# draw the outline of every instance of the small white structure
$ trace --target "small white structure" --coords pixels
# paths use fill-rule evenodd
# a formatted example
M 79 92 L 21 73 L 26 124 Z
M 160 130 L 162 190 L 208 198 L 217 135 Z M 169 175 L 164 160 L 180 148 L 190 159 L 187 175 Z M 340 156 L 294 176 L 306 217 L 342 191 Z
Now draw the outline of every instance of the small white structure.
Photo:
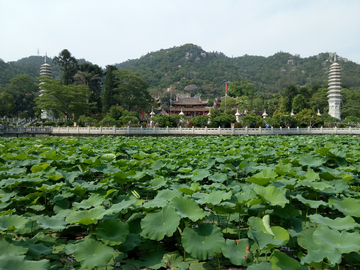
M 237 107 L 237 111 L 235 115 L 236 119 L 236 122 L 239 123 L 240 123 L 240 118 L 241 114 L 239 112 Z
M 265 109 L 263 114 L 262 115 L 263 118 L 265 118 L 269 115 L 266 113 L 266 109 Z
M 341 68 L 339 64 L 337 62 L 337 56 L 335 53 L 334 59 L 334 63 L 330 66 L 329 79 L 328 97 L 329 109 L 329 115 L 335 118 L 340 119 L 341 119 L 340 105 L 342 100 L 341 91 Z
M 150 122 L 150 128 L 154 127 L 154 121 L 151 119 Z M 155 117 L 155 113 L 153 111 L 153 107 L 152 110 L 150 114 L 150 118 L 152 118 L 154 115 Z
M 321 116 L 320 109 L 318 109 L 317 114 L 319 116 Z
M 296 115 L 293 113 L 293 108 L 291 111 L 291 114 L 290 114 L 292 117 Z

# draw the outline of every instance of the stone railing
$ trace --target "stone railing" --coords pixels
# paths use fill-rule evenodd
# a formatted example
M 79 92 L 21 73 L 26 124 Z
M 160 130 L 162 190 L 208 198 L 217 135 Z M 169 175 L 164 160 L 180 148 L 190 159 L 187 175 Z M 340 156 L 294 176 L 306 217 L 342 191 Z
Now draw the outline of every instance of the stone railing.
M 134 135 L 138 136 L 155 135 L 171 136 L 172 135 L 178 136 L 179 135 L 277 135 L 301 135 L 316 134 L 320 135 L 329 134 L 360 135 L 360 129 L 351 127 L 347 128 L 309 128 L 273 128 L 265 129 L 260 127 L 258 128 L 206 128 L 208 127 L 202 128 L 160 128 L 156 127 L 152 128 L 138 128 L 130 127 L 126 128 L 106 127 L 98 127 L 94 128 L 88 127 L 52 127 L 52 134 L 55 135 L 106 135 L 121 135 L 128 136 Z

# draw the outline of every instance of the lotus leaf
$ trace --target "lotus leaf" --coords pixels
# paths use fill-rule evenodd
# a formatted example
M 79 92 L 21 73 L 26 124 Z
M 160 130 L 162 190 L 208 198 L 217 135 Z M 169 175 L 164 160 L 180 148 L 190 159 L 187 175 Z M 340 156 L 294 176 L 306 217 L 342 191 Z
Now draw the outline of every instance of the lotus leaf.
M 39 163 L 39 164 L 32 166 L 31 169 L 32 173 L 42 172 L 43 171 L 49 167 L 51 165 L 48 163 Z
M 231 199 L 232 193 L 231 191 L 227 192 L 218 190 L 219 191 L 214 191 L 206 195 L 197 201 L 200 204 L 206 204 L 217 205 L 222 201 Z
M 175 252 L 168 253 L 164 255 L 162 261 L 165 262 L 166 266 L 170 268 L 170 269 L 174 269 L 185 270 L 189 268 L 189 262 L 185 262 L 183 258 L 179 253 L 180 252 L 175 251 Z
M 259 186 L 261 187 L 254 188 L 254 191 L 266 202 L 273 206 L 278 205 L 282 207 L 283 207 L 289 202 L 285 195 L 285 193 L 279 189 L 274 186 L 269 186 L 265 187 Z
M 350 216 L 347 216 L 343 218 L 329 219 L 331 218 L 324 217 L 318 214 L 314 214 L 309 216 L 310 220 L 318 224 L 326 225 L 333 229 L 338 230 L 351 230 L 355 228 L 355 227 L 359 227 L 360 225 L 356 223 L 354 219 Z
M 165 262 L 163 260 L 164 255 L 166 252 L 167 251 L 159 250 L 154 250 L 145 253 L 140 256 L 140 260 L 142 261 L 142 266 L 144 266 L 150 269 L 158 269 L 166 266 Z
M 114 252 L 113 248 L 110 247 L 102 243 L 91 238 L 86 238 L 82 243 L 77 244 L 74 252 L 74 256 L 76 260 L 80 262 L 82 267 L 92 269 L 100 266 L 104 266 L 108 263 Z
M 345 231 L 339 232 L 340 231 L 330 229 L 326 226 L 321 225 L 316 228 L 313 234 L 314 243 L 318 244 L 318 245 L 327 250 L 338 250 L 341 254 L 343 253 L 358 252 L 360 249 L 360 234 L 356 232 L 350 233 Z
M 25 224 L 29 222 L 29 220 L 24 217 L 16 215 L 4 215 L 0 216 L 0 230 L 12 230 L 24 228 Z
M 93 193 L 88 199 L 84 200 L 79 203 L 75 202 L 73 203 L 73 207 L 77 209 L 88 209 L 92 207 L 96 207 L 101 205 L 104 202 L 105 198 L 99 194 Z
M 116 155 L 112 153 L 107 153 L 109 154 L 104 154 L 99 158 L 102 160 L 109 162 L 116 159 Z
M 0 254 L 4 254 L 5 252 L 8 254 L 10 254 L 23 255 L 27 253 L 28 249 L 27 247 L 19 246 L 17 246 L 12 243 L 11 243 L 4 239 L 0 239 Z
M 67 223 L 64 220 L 64 218 L 62 218 L 54 216 L 51 217 L 47 216 L 40 216 L 36 218 L 36 219 L 40 227 L 44 229 L 49 229 L 57 231 L 60 230 L 64 229 L 67 227 Z
M 121 243 L 125 242 L 127 236 L 129 232 L 129 225 L 116 219 L 108 219 L 103 221 L 103 222 L 99 224 L 94 233 L 97 237 L 97 239 L 108 245 L 112 246 L 121 244 Z
M 345 198 L 339 198 L 333 197 L 329 199 L 329 205 L 335 206 L 334 207 L 345 215 L 348 215 L 356 217 L 360 217 L 360 199 L 350 198 L 343 197 Z
M 318 173 L 314 172 L 314 170 L 310 168 L 309 168 L 306 174 L 305 173 L 305 178 L 310 181 L 315 181 L 320 179 L 320 177 Z
M 196 182 L 199 181 L 204 180 L 202 179 L 206 178 L 211 175 L 210 171 L 206 169 L 197 169 L 193 171 L 193 173 L 192 180 Z
M 106 213 L 104 207 L 96 207 L 98 208 L 93 208 L 89 210 L 85 210 L 83 211 L 79 210 L 77 211 L 73 210 L 66 218 L 66 222 L 73 224 L 74 223 L 84 224 L 87 225 L 95 223 L 103 218 Z
M 261 262 L 258 264 L 253 264 L 246 269 L 248 270 L 274 270 L 271 266 L 271 264 L 267 262 Z
M 26 270 L 48 270 L 50 266 L 50 261 L 46 260 L 33 261 L 25 260 L 25 256 L 21 256 L 13 254 L 8 254 L 4 253 L 0 258 L 0 270 Z
M 295 196 L 299 201 L 308 206 L 315 209 L 319 207 L 320 206 L 327 206 L 327 203 L 322 201 L 318 201 L 308 200 L 304 198 L 299 194 Z
M 220 253 L 225 243 L 221 229 L 216 226 L 212 224 L 206 223 L 201 223 L 198 228 L 194 228 L 186 227 L 183 232 L 181 238 L 182 244 L 186 252 L 190 253 L 194 257 L 200 260 L 205 260 L 212 256 L 215 256 L 215 253 Z
M 270 258 L 271 267 L 275 270 L 300 270 L 300 265 L 298 261 L 293 258 L 292 258 L 285 254 L 287 253 L 283 253 L 275 249 Z
M 231 263 L 235 264 L 233 265 L 247 266 L 248 262 L 250 262 L 252 258 L 252 256 L 250 253 L 250 244 L 248 239 L 241 239 L 237 241 L 227 239 L 224 246 L 223 245 L 222 251 L 224 256 L 230 259 Z
M 134 197 L 133 197 L 128 200 L 122 200 L 120 203 L 114 204 L 106 211 L 107 216 L 112 214 L 121 212 L 123 210 L 127 209 L 132 205 L 137 202 L 137 199 Z
M 298 160 L 299 163 L 304 166 L 313 167 L 318 167 L 325 163 L 326 161 L 326 159 L 313 157 L 314 156 L 310 156 L 302 155 Z
M 200 219 L 204 218 L 206 216 L 204 210 L 200 208 L 196 201 L 193 199 L 188 197 L 184 197 L 178 196 L 180 197 L 176 197 L 171 201 L 172 205 L 176 210 L 178 215 L 189 218 L 193 221 L 195 222 Z
M 272 170 L 268 169 L 262 171 L 261 172 L 256 174 L 249 179 L 248 179 L 245 181 L 253 183 L 263 186 L 267 185 L 270 181 L 274 181 L 277 176 L 278 176 L 276 172 Z
M 175 209 L 171 206 L 167 206 L 157 212 L 153 213 L 149 213 L 141 220 L 142 235 L 147 238 L 158 241 L 162 240 L 165 236 L 171 237 L 176 230 L 176 229 L 179 224 L 181 217 L 175 213 Z

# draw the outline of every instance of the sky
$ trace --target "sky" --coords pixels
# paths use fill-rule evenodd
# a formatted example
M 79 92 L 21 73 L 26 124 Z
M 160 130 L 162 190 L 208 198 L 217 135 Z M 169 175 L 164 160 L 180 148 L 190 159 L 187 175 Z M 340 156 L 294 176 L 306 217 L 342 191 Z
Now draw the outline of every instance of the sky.
M 199 46 L 207 52 L 220 51 L 230 58 L 246 55 L 270 56 L 280 51 L 307 57 L 316 55 L 323 52 L 335 52 L 340 56 L 360 64 L 360 0 L 354 0 L 182 0 L 26 0 L 0 0 L 0 58 L 6 62 L 13 61 L 33 55 L 47 55 L 51 57 L 58 56 L 63 49 L 68 49 L 75 58 L 81 58 L 103 67 L 131 59 L 136 59 L 151 52 L 191 43 Z

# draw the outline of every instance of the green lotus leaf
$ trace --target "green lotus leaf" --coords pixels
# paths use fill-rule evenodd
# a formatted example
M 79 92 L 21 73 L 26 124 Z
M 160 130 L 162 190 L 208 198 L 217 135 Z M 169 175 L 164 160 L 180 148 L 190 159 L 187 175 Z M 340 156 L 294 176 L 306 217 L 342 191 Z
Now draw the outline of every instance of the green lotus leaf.
M 164 199 L 165 198 L 162 198 L 158 199 L 154 199 L 144 203 L 142 206 L 144 208 L 149 210 L 150 209 L 162 208 L 168 205 L 168 200 Z
M 326 159 L 313 157 L 314 156 L 310 156 L 302 155 L 298 160 L 299 163 L 303 166 L 315 167 L 319 167 L 320 166 L 326 162 Z
M 153 213 L 149 213 L 141 220 L 142 236 L 143 236 L 152 240 L 161 241 L 165 236 L 171 237 L 176 230 L 181 218 L 180 216 L 176 214 L 175 209 L 171 206 L 167 206 L 157 212 Z
M 326 183 L 322 182 L 315 182 L 307 180 L 304 180 L 300 182 L 300 185 L 305 186 L 317 191 L 323 191 L 325 189 L 333 189 L 333 187 Z
M 140 259 L 142 262 L 142 266 L 145 266 L 146 268 L 153 269 L 158 269 L 162 267 L 165 268 L 166 266 L 165 262 L 163 260 L 164 254 L 167 252 L 163 250 L 153 250 L 142 254 L 140 257 Z
M 250 262 L 252 258 L 252 256 L 250 252 L 250 244 L 248 239 L 241 239 L 236 243 L 234 240 L 226 239 L 225 245 L 223 246 L 222 251 L 224 256 L 230 259 L 231 263 L 235 265 L 243 266 L 247 266 L 248 262 Z
M 43 171 L 49 167 L 51 165 L 48 163 L 40 163 L 36 165 L 33 165 L 30 170 L 32 171 L 32 173 L 42 172 Z
M 154 199 L 161 199 L 163 198 L 169 201 L 171 201 L 174 197 L 179 196 L 181 196 L 181 192 L 177 191 L 179 190 L 174 190 L 167 189 L 159 191 L 158 192 Z
M 29 250 L 27 254 L 28 255 L 33 257 L 36 258 L 42 255 L 42 254 L 47 255 L 51 254 L 53 251 L 54 250 L 50 247 L 48 247 L 43 243 L 35 243 L 35 241 L 27 241 L 23 243 L 23 246 L 29 248 Z
M 195 182 L 203 180 L 205 178 L 206 178 L 211 175 L 210 171 L 206 169 L 197 169 L 193 171 L 192 181 L 196 181 Z
M 356 217 L 360 217 L 360 199 L 350 198 L 343 197 L 345 198 L 339 198 L 333 197 L 329 199 L 329 205 L 335 206 L 334 207 L 345 215 L 348 215 Z
M 302 257 L 301 259 L 301 263 L 303 264 L 305 263 L 311 265 L 315 263 L 319 263 L 323 268 L 324 260 L 325 259 L 331 264 L 340 264 L 342 260 L 342 256 L 340 252 L 337 249 L 335 250 L 330 251 L 323 248 L 319 248 L 316 250 L 308 250 L 308 251 L 307 255 Z
M 73 207 L 76 209 L 88 209 L 92 207 L 96 207 L 101 205 L 104 201 L 105 200 L 104 196 L 98 195 L 100 194 L 93 193 L 89 198 L 82 201 L 80 203 L 76 202 L 73 203 Z
M 157 160 L 153 162 L 151 166 L 152 169 L 154 170 L 158 170 L 165 166 L 165 165 L 162 160 Z
M 157 178 L 156 178 L 150 181 L 150 186 L 151 184 L 152 188 L 156 190 L 166 185 L 167 181 L 162 176 Z
M 285 193 L 279 189 L 274 186 L 270 186 L 264 187 L 261 186 L 259 187 L 254 188 L 254 191 L 266 202 L 273 206 L 278 205 L 282 207 L 286 207 L 284 206 L 289 202 L 285 195 Z
M 172 205 L 176 210 L 178 215 L 189 218 L 194 222 L 205 217 L 206 216 L 204 210 L 200 208 L 196 201 L 193 199 L 188 197 L 184 197 L 178 196 L 180 197 L 176 197 L 171 201 Z
M 116 155 L 112 153 L 106 153 L 108 154 L 103 154 L 100 158 L 100 160 L 104 160 L 108 162 L 109 162 L 116 159 Z
M 304 198 L 299 194 L 294 197 L 296 198 L 301 202 L 306 205 L 312 208 L 316 209 L 320 206 L 327 206 L 327 203 L 323 201 L 318 201 L 308 200 Z
M 225 243 L 221 229 L 213 224 L 205 223 L 201 223 L 198 228 L 194 228 L 186 227 L 183 232 L 181 238 L 182 244 L 186 252 L 190 253 L 194 258 L 201 260 L 205 260 L 212 256 L 215 256 L 215 253 L 220 253 Z
M 6 252 L 8 254 L 24 255 L 25 254 L 28 252 L 28 248 L 26 247 L 21 246 L 17 246 L 12 243 L 10 243 L 4 239 L 0 239 L 0 253 L 3 254 Z M 1 270 L 1 265 L 0 268 Z
M 0 230 L 12 230 L 21 229 L 25 227 L 26 223 L 27 223 L 30 221 L 24 217 L 16 215 L 3 215 L 1 216 L 0 217 Z
M 284 164 L 281 163 L 277 165 L 276 168 L 275 172 L 280 175 L 284 175 L 290 172 L 292 167 L 292 163 Z
M 270 169 L 268 169 L 261 171 L 261 172 L 254 175 L 249 179 L 248 179 L 245 181 L 253 183 L 263 186 L 267 185 L 270 181 L 274 181 L 277 176 L 278 176 L 276 172 L 275 171 Z
M 272 226 L 271 229 L 274 235 L 274 239 L 279 240 L 280 240 L 284 243 L 281 244 L 285 246 L 289 241 L 290 239 L 290 236 L 286 229 L 282 228 L 284 227 L 276 226 Z
M 204 196 L 198 200 L 196 201 L 200 204 L 206 204 L 217 205 L 221 202 L 225 200 L 229 200 L 231 198 L 232 194 L 232 192 L 231 191 L 227 192 L 223 190 L 219 190 L 215 191 L 212 191 L 212 192 L 208 194 L 204 194 Z
M 21 256 L 13 254 L 9 254 L 5 253 L 0 257 L 0 269 L 3 270 L 34 270 L 48 270 L 50 267 L 50 261 L 46 260 L 33 261 L 25 260 L 25 256 Z
M 228 179 L 227 174 L 221 173 L 216 173 L 214 174 L 209 176 L 208 179 L 212 181 L 222 183 L 226 181 Z
M 180 255 L 178 251 L 173 252 L 164 254 L 162 261 L 166 263 L 166 265 L 172 269 L 184 270 L 189 269 L 189 262 L 185 262 L 183 257 Z
M 354 219 L 350 216 L 346 216 L 345 218 L 340 218 L 332 219 L 325 217 L 322 216 L 318 214 L 313 214 L 315 215 L 310 215 L 308 216 L 312 222 L 323 225 L 326 225 L 331 228 L 337 230 L 351 230 L 355 228 L 355 227 L 359 227 L 360 225 L 356 223 Z
M 149 155 L 141 151 L 140 152 L 133 155 L 132 157 L 135 159 L 142 160 L 148 157 Z
M 271 264 L 267 262 L 261 262 L 258 264 L 253 264 L 245 269 L 249 270 L 274 270 L 271 266 Z
M 305 173 L 305 178 L 310 181 L 315 181 L 320 179 L 320 177 L 318 173 L 314 172 L 314 170 L 310 168 L 309 168 L 306 174 Z
M 97 237 L 97 239 L 108 245 L 112 246 L 121 244 L 121 243 L 125 242 L 127 236 L 129 232 L 129 225 L 116 219 L 108 219 L 103 221 L 103 222 L 99 224 L 94 233 Z
M 271 234 L 260 231 L 249 230 L 248 233 L 248 237 L 254 240 L 260 249 L 265 249 L 263 248 L 273 246 L 277 247 L 280 247 L 283 243 L 283 241 L 279 239 L 275 239 Z
M 178 171 L 182 173 L 187 173 L 193 170 L 193 168 L 189 167 L 187 168 L 180 168 Z
M 93 208 L 89 210 L 85 210 L 81 211 L 82 210 L 75 211 L 75 210 L 70 213 L 66 218 L 66 222 L 73 224 L 74 223 L 84 224 L 87 225 L 95 223 L 99 220 L 101 220 L 107 212 L 106 212 L 104 207 L 96 207 L 98 208 Z
M 57 181 L 64 178 L 64 177 L 60 172 L 56 171 L 52 173 L 47 175 L 47 178 L 54 181 Z
M 106 214 L 109 215 L 116 213 L 118 213 L 122 211 L 123 210 L 127 209 L 132 205 L 137 202 L 137 199 L 134 197 L 132 197 L 128 200 L 124 200 L 119 203 L 115 204 L 113 204 L 110 208 L 106 210 Z
M 300 263 L 296 260 L 295 259 L 290 257 L 284 253 L 281 252 L 277 250 L 274 250 L 270 258 L 271 267 L 275 270 L 300 270 Z
M 137 234 L 129 233 L 126 238 L 125 242 L 123 242 L 120 246 L 119 244 L 118 250 L 125 253 L 132 250 L 136 247 L 140 245 L 141 241 L 141 236 Z
M 44 229 L 50 229 L 56 231 L 64 229 L 67 227 L 67 223 L 64 220 L 64 218 L 62 218 L 54 216 L 50 217 L 48 216 L 38 216 L 36 219 L 40 227 Z
M 82 267 L 92 269 L 100 266 L 104 266 L 108 263 L 114 252 L 114 249 L 102 243 L 91 238 L 86 238 L 82 243 L 77 244 L 76 248 L 74 252 L 74 256 L 80 263 Z
M 344 231 L 340 232 L 336 230 L 331 229 L 326 226 L 320 225 L 315 230 L 313 234 L 313 238 L 314 242 L 323 248 L 331 251 L 337 249 L 341 254 L 344 253 L 356 252 L 360 251 L 360 234 L 356 232 L 351 233 Z

